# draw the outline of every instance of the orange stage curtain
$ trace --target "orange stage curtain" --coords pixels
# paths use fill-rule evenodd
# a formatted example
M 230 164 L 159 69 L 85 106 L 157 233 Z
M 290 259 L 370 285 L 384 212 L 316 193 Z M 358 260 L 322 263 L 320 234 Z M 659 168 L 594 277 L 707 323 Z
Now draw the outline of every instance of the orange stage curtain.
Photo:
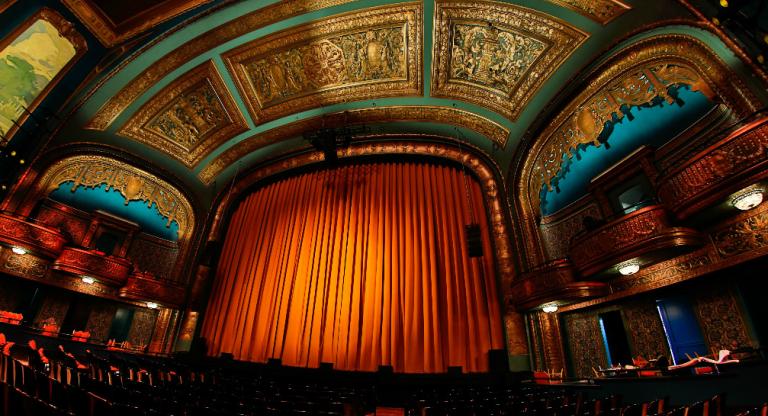
M 270 358 L 281 358 L 284 365 L 317 367 L 323 361 L 345 370 L 375 370 L 380 365 L 391 365 L 397 372 L 444 372 L 448 366 L 463 366 L 465 372 L 488 371 L 488 349 L 504 349 L 504 344 L 494 264 L 483 197 L 478 182 L 467 176 L 475 217 L 482 230 L 483 258 L 469 258 L 463 228 L 471 219 L 463 172 L 457 168 L 423 163 L 376 163 L 345 166 L 295 176 L 264 186 L 247 197 L 232 215 L 201 334 L 208 339 L 210 355 L 232 352 L 236 359 L 263 362 Z

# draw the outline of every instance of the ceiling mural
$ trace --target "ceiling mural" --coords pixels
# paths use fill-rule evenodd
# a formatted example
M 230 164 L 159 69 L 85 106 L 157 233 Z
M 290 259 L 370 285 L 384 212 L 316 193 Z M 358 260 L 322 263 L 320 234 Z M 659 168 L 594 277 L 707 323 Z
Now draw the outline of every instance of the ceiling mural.
M 118 133 L 132 138 L 165 152 L 170 156 L 178 159 L 191 168 L 220 143 L 236 135 L 248 130 L 248 126 L 220 76 L 214 64 L 208 61 L 179 78 L 158 93 L 134 115 Z
M 319 21 L 249 43 L 226 54 L 224 58 L 256 123 L 261 123 L 300 111 L 320 106 L 353 100 L 421 94 L 421 55 L 421 3 L 410 3 L 372 9 Z
M 631 9 L 629 5 L 617 0 L 548 0 L 554 3 L 570 8 L 603 25 L 605 25 L 622 14 Z
M 198 176 L 203 183 L 210 184 L 226 168 L 250 153 L 274 143 L 294 137 L 300 136 L 305 132 L 316 130 L 327 125 L 344 125 L 369 124 L 400 121 L 407 122 L 440 122 L 466 128 L 477 132 L 497 142 L 503 146 L 507 139 L 509 132 L 506 128 L 492 121 L 469 112 L 449 107 L 398 106 L 361 109 L 329 114 L 292 123 L 261 133 L 239 143 L 218 156 L 201 170 Z
M 470 102 L 487 107 L 502 114 L 514 121 L 538 89 L 581 43 L 589 36 L 568 23 L 523 7 L 500 3 L 469 1 L 438 1 L 436 10 L 435 51 L 433 59 L 432 96 L 452 98 Z

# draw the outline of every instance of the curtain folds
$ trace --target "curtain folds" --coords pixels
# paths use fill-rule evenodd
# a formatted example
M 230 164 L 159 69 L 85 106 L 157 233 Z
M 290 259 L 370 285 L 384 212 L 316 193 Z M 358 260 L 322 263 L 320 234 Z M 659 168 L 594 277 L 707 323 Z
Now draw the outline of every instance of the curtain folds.
M 444 372 L 448 366 L 463 366 L 465 371 L 487 371 L 487 350 L 504 348 L 499 300 L 485 206 L 480 185 L 470 176 L 466 176 L 471 202 L 461 169 L 433 164 L 400 162 L 350 165 L 297 175 L 265 186 L 250 194 L 233 213 L 222 251 L 202 331 L 209 343 L 209 354 L 232 352 L 237 359 L 262 362 L 270 358 L 281 358 L 284 365 L 317 367 L 321 362 L 333 362 L 335 369 L 375 371 L 379 365 L 391 365 L 397 372 Z M 463 226 L 471 222 L 471 207 L 482 230 L 483 257 L 468 258 Z

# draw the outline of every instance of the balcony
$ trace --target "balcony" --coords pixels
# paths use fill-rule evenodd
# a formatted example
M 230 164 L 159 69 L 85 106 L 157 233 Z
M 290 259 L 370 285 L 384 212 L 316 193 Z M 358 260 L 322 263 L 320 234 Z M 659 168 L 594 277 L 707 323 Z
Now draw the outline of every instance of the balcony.
M 105 285 L 118 287 L 123 286 L 126 282 L 132 266 L 131 262 L 124 258 L 109 256 L 101 252 L 96 250 L 71 247 L 65 247 L 59 256 L 52 265 L 51 269 L 82 276 L 89 276 L 94 278 Z
M 768 177 L 768 117 L 764 117 L 747 123 L 742 127 L 731 132 L 715 144 L 699 152 L 684 164 L 669 171 L 659 181 L 658 195 L 666 207 L 680 219 L 684 219 L 701 210 L 715 204 L 737 190 L 747 185 Z
M 156 279 L 151 273 L 134 272 L 128 277 L 127 282 L 119 291 L 119 297 L 127 299 L 141 301 L 153 301 L 167 306 L 178 307 L 183 303 L 185 291 L 183 287 L 167 281 Z
M 0 242 L 4 243 L 10 246 L 20 247 L 32 252 L 38 253 L 44 257 L 55 258 L 60 254 L 64 246 L 67 241 L 65 237 L 61 234 L 56 229 L 33 223 L 26 219 L 12 216 L 4 213 L 0 213 Z
M 694 247 L 703 245 L 706 241 L 705 236 L 691 228 L 671 226 L 665 207 L 653 205 L 642 208 L 620 217 L 597 228 L 577 235 L 571 243 L 570 256 L 578 272 L 585 276 L 608 271 L 618 263 L 632 259 L 640 259 L 641 263 L 654 262 L 677 255 Z
M 594 297 L 606 295 L 608 291 L 608 286 L 602 282 L 576 281 L 576 272 L 573 264 L 568 259 L 558 259 L 543 265 L 523 274 L 511 284 L 512 299 L 521 310 L 532 309 L 546 303 L 569 303 Z

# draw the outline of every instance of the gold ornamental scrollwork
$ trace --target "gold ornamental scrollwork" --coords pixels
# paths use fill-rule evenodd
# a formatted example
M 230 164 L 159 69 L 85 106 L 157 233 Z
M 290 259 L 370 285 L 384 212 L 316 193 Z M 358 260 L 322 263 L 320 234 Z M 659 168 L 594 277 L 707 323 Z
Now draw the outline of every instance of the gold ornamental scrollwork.
M 539 89 L 571 54 L 587 39 L 588 34 L 559 19 L 524 7 L 498 2 L 439 0 L 436 4 L 431 96 L 462 100 L 491 109 L 514 121 Z
M 253 31 L 285 19 L 322 9 L 352 2 L 354 0 L 320 0 L 308 2 L 304 0 L 283 0 L 259 9 L 214 28 L 188 41 L 156 61 L 109 99 L 99 110 L 92 120 L 87 124 L 86 128 L 94 130 L 106 130 L 110 125 L 125 109 L 160 80 L 192 59 L 220 45 Z M 115 76 L 115 71 L 110 76 Z
M 630 6 L 618 0 L 548 0 L 554 3 L 571 9 L 603 25 L 605 25 L 622 14 L 630 10 Z
M 624 117 L 622 106 L 632 107 L 649 103 L 658 98 L 674 101 L 668 90 L 669 86 L 688 85 L 693 90 L 702 92 L 711 99 L 721 101 L 738 115 L 745 116 L 756 109 L 757 99 L 736 75 L 706 46 L 694 38 L 684 35 L 662 35 L 642 40 L 623 50 L 613 57 L 605 69 L 593 78 L 577 97 L 560 112 L 534 142 L 532 154 L 526 160 L 521 177 L 528 178 L 525 192 L 532 210 L 538 210 L 539 194 L 543 187 L 551 190 L 559 173 L 562 157 L 572 157 L 579 146 L 586 145 L 600 146 L 599 138 L 604 129 L 605 123 L 616 117 L 620 119 Z
M 509 130 L 499 124 L 470 112 L 450 107 L 424 106 L 394 106 L 359 109 L 330 114 L 320 117 L 315 117 L 284 125 L 256 135 L 239 143 L 223 152 L 208 164 L 198 175 L 199 179 L 208 186 L 219 174 L 232 164 L 243 157 L 259 149 L 287 139 L 300 136 L 304 132 L 327 126 L 346 124 L 366 124 L 403 121 L 408 122 L 430 122 L 450 124 L 472 130 L 482 135 L 503 148 L 509 135 Z
M 72 182 L 71 191 L 76 190 L 79 186 L 94 187 L 106 184 L 111 189 L 119 192 L 124 198 L 126 204 L 131 201 L 144 201 L 149 206 L 156 206 L 160 214 L 167 218 L 167 227 L 174 221 L 178 223 L 179 229 L 179 240 L 184 241 L 189 238 L 194 227 L 194 215 L 190 203 L 177 189 L 161 179 L 144 171 L 119 161 L 102 156 L 92 155 L 79 155 L 63 159 L 51 165 L 37 183 L 34 195 L 38 197 L 44 196 L 49 194 L 63 183 Z
M 160 150 L 191 168 L 219 145 L 234 136 L 248 130 L 247 123 L 225 85 L 213 62 L 209 61 L 193 69 L 160 91 L 146 104 L 117 132 Z
M 262 123 L 305 110 L 335 103 L 387 97 L 422 95 L 422 3 L 407 3 L 361 10 L 307 24 L 255 40 L 226 53 L 224 60 L 256 124 Z

